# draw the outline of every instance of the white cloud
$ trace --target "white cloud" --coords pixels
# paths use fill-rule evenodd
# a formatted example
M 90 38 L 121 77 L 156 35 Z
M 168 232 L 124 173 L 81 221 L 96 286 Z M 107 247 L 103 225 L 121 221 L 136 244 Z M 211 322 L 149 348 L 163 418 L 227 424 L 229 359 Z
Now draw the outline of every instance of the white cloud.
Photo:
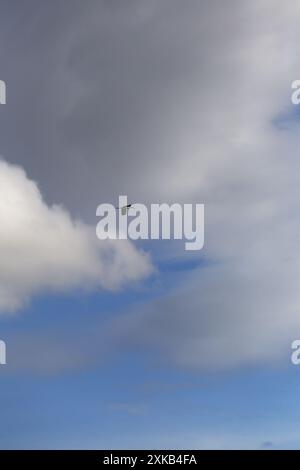
M 68 212 L 60 206 L 47 206 L 36 183 L 28 178 L 22 167 L 12 166 L 1 159 L 0 167 L 0 313 L 20 308 L 34 294 L 47 291 L 59 291 L 76 287 L 85 289 L 101 287 L 111 289 L 119 288 L 127 282 L 133 282 L 143 278 L 151 273 L 151 263 L 146 254 L 138 251 L 127 241 L 99 241 L 96 237 L 94 228 L 72 219 Z

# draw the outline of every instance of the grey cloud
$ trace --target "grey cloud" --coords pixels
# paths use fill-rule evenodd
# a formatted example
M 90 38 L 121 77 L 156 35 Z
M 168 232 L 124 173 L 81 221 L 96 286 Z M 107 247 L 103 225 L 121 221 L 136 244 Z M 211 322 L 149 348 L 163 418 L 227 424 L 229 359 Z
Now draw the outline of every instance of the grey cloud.
M 188 158 L 189 148 L 183 149 L 180 156 L 177 149 L 181 135 L 199 133 L 205 114 L 198 107 L 210 86 L 212 91 L 219 85 L 218 77 L 225 70 L 215 57 L 225 38 L 216 30 L 210 30 L 209 23 L 222 20 L 224 34 L 240 30 L 238 12 L 235 18 L 217 2 L 191 2 L 188 8 L 180 2 L 152 1 L 109 2 L 97 1 L 77 2 L 51 2 L 42 8 L 38 2 L 29 2 L 26 9 L 18 11 L 9 7 L 10 15 L 19 25 L 18 34 L 3 30 L 2 68 L 6 71 L 11 103 L 3 117 L 2 147 L 5 158 L 23 165 L 44 188 L 50 201 L 63 202 L 75 212 L 82 211 L 91 218 L 95 207 L 102 200 L 110 200 L 123 192 L 137 198 L 152 199 L 155 183 L 155 197 L 176 196 L 170 180 L 158 176 L 168 173 L 173 181 L 178 181 L 176 160 Z M 187 167 L 184 181 L 185 187 L 191 172 Z M 184 112 L 184 122 L 175 115 Z M 207 105 L 204 98 L 201 108 Z
M 2 34 L 2 67 L 6 71 L 11 103 L 1 115 L 1 145 L 6 159 L 19 162 L 45 188 L 47 200 L 64 202 L 71 211 L 92 220 L 98 202 L 114 200 L 121 192 L 138 201 L 198 201 L 206 204 L 206 245 L 202 255 L 215 263 L 212 268 L 192 274 L 183 281 L 181 290 L 149 306 L 141 306 L 142 313 L 124 314 L 124 318 L 111 325 L 111 334 L 118 347 L 146 348 L 179 365 L 191 367 L 229 367 L 283 358 L 292 333 L 298 329 L 299 296 L 298 215 L 299 198 L 298 123 L 284 132 L 273 124 L 276 116 L 293 112 L 290 101 L 290 84 L 299 74 L 298 54 L 300 9 L 297 0 L 283 4 L 279 1 L 228 2 L 212 1 L 165 1 L 158 2 L 53 1 L 43 8 L 37 7 L 37 2 L 27 2 L 28 8 L 37 8 L 33 18 L 24 10 L 17 13 L 7 4 L 9 19 L 18 19 L 19 34 L 14 37 L 5 27 Z

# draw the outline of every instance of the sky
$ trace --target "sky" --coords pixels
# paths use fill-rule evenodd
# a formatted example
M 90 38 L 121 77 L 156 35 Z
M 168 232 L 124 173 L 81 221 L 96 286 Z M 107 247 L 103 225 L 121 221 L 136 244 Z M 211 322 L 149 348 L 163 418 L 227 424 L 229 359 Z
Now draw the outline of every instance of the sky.
M 300 78 L 300 5 L 298 1 L 182 0 L 0 0 L 0 79 L 7 83 L 7 104 L 0 107 L 0 337 L 7 345 L 7 364 L 0 367 L 0 449 L 300 449 L 299 422 L 300 368 L 291 363 L 291 341 L 300 338 L 299 174 L 300 110 L 291 101 L 291 83 Z M 100 203 L 118 204 L 119 195 L 126 195 L 132 203 L 205 204 L 205 243 L 202 251 L 186 251 L 182 240 L 98 240 L 96 209 Z

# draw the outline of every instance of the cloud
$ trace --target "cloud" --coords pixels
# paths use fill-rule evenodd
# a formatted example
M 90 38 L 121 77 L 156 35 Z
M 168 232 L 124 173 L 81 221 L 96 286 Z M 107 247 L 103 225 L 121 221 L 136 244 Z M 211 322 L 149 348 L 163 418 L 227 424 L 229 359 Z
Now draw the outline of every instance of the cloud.
M 205 204 L 205 246 L 200 255 L 207 259 L 207 267 L 182 275 L 180 285 L 157 301 L 140 306 L 137 310 L 117 320 L 114 328 L 117 342 L 119 338 L 140 350 L 147 350 L 155 361 L 193 369 L 224 369 L 270 363 L 290 364 L 290 341 L 300 336 L 300 296 L 298 282 L 300 275 L 299 236 L 300 231 L 299 212 L 299 116 L 290 102 L 291 82 L 299 76 L 299 62 L 295 45 L 300 39 L 298 24 L 299 4 L 293 1 L 288 6 L 266 1 L 260 9 L 261 2 L 252 2 L 246 6 L 234 1 L 236 12 L 220 18 L 212 5 L 203 17 L 211 26 L 209 32 L 201 22 L 200 35 L 205 33 L 205 45 L 197 38 L 202 62 L 190 43 L 187 51 L 195 59 L 193 73 L 174 83 L 173 105 L 169 100 L 169 89 L 165 96 L 164 139 L 156 142 L 162 152 L 167 141 L 169 150 L 159 164 L 159 176 L 153 180 L 157 186 L 155 193 L 165 197 L 167 193 Z M 276 123 L 277 116 L 287 116 L 288 124 L 283 131 Z M 167 23 L 172 33 L 173 20 Z M 189 17 L 188 9 L 182 14 Z
M 23 169 L 0 160 L 0 260 L 0 312 L 20 309 L 34 294 L 50 291 L 62 291 L 74 288 L 84 289 L 99 288 L 116 289 L 127 283 L 133 283 L 149 275 L 152 269 L 150 261 L 146 254 L 138 251 L 127 241 L 100 241 L 96 238 L 95 229 L 86 225 L 78 220 L 73 220 L 67 210 L 57 205 L 47 206 L 36 183 L 28 178 Z
M 260 447 L 262 449 L 270 449 L 274 447 L 274 443 L 271 441 L 266 441 L 262 442 L 262 443 Z
M 127 312 L 111 325 L 110 339 L 113 348 L 135 345 L 140 350 L 147 349 L 173 364 L 195 368 L 228 368 L 269 361 L 289 360 L 290 339 L 300 332 L 299 312 L 300 308 L 298 281 L 300 276 L 299 239 L 299 116 L 290 102 L 291 82 L 299 77 L 299 2 L 282 3 L 278 0 L 243 2 L 232 0 L 223 5 L 218 1 L 189 1 L 187 5 L 179 0 L 151 1 L 113 2 L 90 1 L 85 3 L 65 0 L 57 16 L 58 3 L 52 2 L 35 11 L 33 20 L 28 5 L 17 14 L 29 24 L 26 35 L 10 34 L 8 28 L 2 28 L 2 44 L 10 43 L 16 53 L 14 60 L 2 50 L 2 64 L 8 75 L 6 82 L 17 92 L 11 96 L 3 126 L 3 145 L 10 155 L 22 155 L 22 163 L 43 186 L 48 201 L 58 198 L 83 217 L 92 214 L 100 201 L 113 200 L 116 194 L 127 193 L 132 201 L 203 202 L 206 208 L 205 247 L 200 256 L 206 257 L 208 267 L 181 276 L 176 287 L 159 300 L 140 306 L 138 312 Z M 278 118 L 286 120 L 287 126 L 278 126 Z M 112 277 L 118 277 L 120 271 L 116 267 Z M 20 152 L 24 145 L 32 151 Z M 179 252 L 174 250 L 171 254 L 175 259 Z M 33 119 L 28 121 L 28 108 Z

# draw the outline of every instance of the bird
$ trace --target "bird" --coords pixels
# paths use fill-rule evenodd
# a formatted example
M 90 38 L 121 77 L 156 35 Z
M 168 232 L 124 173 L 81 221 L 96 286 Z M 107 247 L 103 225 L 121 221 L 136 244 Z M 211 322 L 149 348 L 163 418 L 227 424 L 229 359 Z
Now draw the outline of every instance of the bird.
M 130 208 L 131 206 L 132 208 L 132 204 L 127 204 L 127 205 L 120 207 L 116 207 L 117 210 L 121 210 L 121 214 L 123 215 L 127 215 L 126 214 Z

